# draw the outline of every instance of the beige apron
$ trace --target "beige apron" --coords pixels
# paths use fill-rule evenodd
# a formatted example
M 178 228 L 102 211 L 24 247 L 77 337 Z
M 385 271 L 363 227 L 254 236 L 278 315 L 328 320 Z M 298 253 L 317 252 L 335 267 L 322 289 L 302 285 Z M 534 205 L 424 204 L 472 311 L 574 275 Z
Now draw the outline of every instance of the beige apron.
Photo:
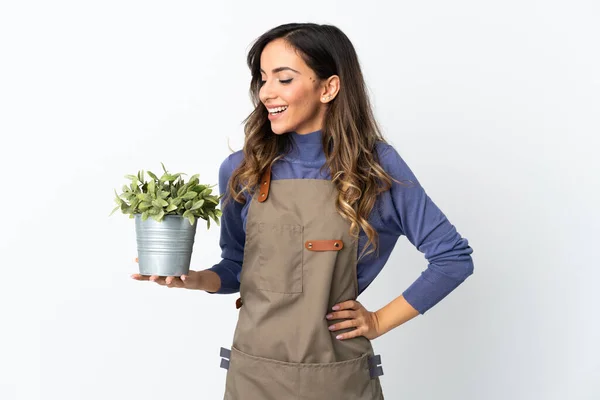
M 383 373 L 379 356 L 374 356 L 371 342 L 363 336 L 339 341 L 335 336 L 352 329 L 330 332 L 328 326 L 338 321 L 326 320 L 326 315 L 336 303 L 357 298 L 357 247 L 349 232 L 349 223 L 341 217 L 335 208 L 337 189 L 331 181 L 314 179 L 288 179 L 271 181 L 270 167 L 264 175 L 249 207 L 240 291 L 240 298 L 237 303 L 240 312 L 231 350 L 221 348 L 221 367 L 228 369 L 224 400 L 383 400 L 379 377 Z

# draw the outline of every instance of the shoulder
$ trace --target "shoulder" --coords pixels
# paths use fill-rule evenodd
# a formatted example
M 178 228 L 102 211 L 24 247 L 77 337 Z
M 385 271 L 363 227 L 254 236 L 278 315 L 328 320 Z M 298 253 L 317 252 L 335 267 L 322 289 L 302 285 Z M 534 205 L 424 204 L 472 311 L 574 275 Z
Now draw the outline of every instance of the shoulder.
M 417 180 L 411 169 L 398 151 L 391 144 L 384 142 L 377 142 L 376 149 L 380 164 L 383 169 L 394 178 L 400 180 L 410 180 L 417 184 Z
M 237 168 L 243 159 L 243 150 L 239 150 L 233 153 L 232 153 L 225 158 L 222 162 L 219 169 L 219 176 L 221 180 L 228 181 L 231 176 L 232 172 Z

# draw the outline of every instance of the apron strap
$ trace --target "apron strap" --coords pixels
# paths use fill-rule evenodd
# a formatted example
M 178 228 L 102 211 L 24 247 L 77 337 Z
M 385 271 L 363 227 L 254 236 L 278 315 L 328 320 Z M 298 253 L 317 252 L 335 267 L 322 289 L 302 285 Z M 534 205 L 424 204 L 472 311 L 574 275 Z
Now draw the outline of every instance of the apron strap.
M 384 374 L 383 371 L 382 366 L 379 366 L 373 369 L 370 369 L 370 377 L 373 378 L 380 376 Z
M 221 347 L 220 352 L 220 357 L 222 357 L 220 365 L 220 369 L 221 368 L 228 370 L 229 368 L 230 361 L 231 355 L 231 351 L 232 350 Z
M 241 297 L 239 297 L 236 301 L 236 309 L 240 309 L 242 307 L 243 303 L 243 301 Z
M 221 347 L 220 352 L 220 357 L 228 359 L 232 358 L 231 357 L 231 350 Z
M 305 242 L 305 248 L 311 251 L 338 251 L 342 249 L 344 244 L 342 240 L 309 240 Z
M 271 165 L 269 165 L 264 173 L 261 178 L 260 183 L 259 181 L 260 189 L 258 198 L 258 202 L 262 203 L 262 202 L 266 201 L 268 197 L 271 179 Z
M 379 355 L 376 355 L 369 357 L 368 362 L 369 367 L 370 377 L 373 378 L 380 376 L 384 374 L 383 369 L 381 365 L 381 356 Z
M 228 370 L 229 368 L 230 361 L 226 359 L 221 359 L 220 368 L 222 368 Z

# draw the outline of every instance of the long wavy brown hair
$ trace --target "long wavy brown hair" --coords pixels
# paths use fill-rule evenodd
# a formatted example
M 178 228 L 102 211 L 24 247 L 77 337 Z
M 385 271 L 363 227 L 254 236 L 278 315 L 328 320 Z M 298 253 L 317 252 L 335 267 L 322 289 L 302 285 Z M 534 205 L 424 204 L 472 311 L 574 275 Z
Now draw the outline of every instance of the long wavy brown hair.
M 319 79 L 325 80 L 333 75 L 339 75 L 340 89 L 336 97 L 328 105 L 322 129 L 322 143 L 327 162 L 322 166 L 329 169 L 332 180 L 339 192 L 335 206 L 340 215 L 350 223 L 350 234 L 357 241 L 361 228 L 369 239 L 359 258 L 377 250 L 378 235 L 375 229 L 369 224 L 368 219 L 379 193 L 390 189 L 393 178 L 381 167 L 376 149 L 376 143 L 385 141 L 374 117 L 356 52 L 348 37 L 338 28 L 330 25 L 304 24 L 293 23 L 279 26 L 265 33 L 254 42 L 247 56 L 247 64 L 251 71 L 250 95 L 255 109 L 244 121 L 245 140 L 243 150 L 243 160 L 233 172 L 228 187 L 229 196 L 239 203 L 246 203 L 246 194 L 253 195 L 262 175 L 270 165 L 287 154 L 291 149 L 290 138 L 286 135 L 277 135 L 272 132 L 266 108 L 259 99 L 259 91 L 261 86 L 260 57 L 263 50 L 268 43 L 276 39 L 283 39 L 293 46 Z M 370 244 L 372 249 L 366 251 Z

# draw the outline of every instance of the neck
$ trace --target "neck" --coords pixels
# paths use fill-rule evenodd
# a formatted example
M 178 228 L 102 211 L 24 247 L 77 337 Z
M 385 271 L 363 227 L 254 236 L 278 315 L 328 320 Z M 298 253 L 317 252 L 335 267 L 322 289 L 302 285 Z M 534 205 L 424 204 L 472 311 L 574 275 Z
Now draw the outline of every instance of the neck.
M 318 130 L 308 133 L 301 134 L 296 132 L 290 132 L 288 133 L 290 140 L 292 143 L 292 149 L 287 158 L 296 160 L 309 161 L 322 161 L 324 158 L 324 154 L 322 146 L 322 130 Z

